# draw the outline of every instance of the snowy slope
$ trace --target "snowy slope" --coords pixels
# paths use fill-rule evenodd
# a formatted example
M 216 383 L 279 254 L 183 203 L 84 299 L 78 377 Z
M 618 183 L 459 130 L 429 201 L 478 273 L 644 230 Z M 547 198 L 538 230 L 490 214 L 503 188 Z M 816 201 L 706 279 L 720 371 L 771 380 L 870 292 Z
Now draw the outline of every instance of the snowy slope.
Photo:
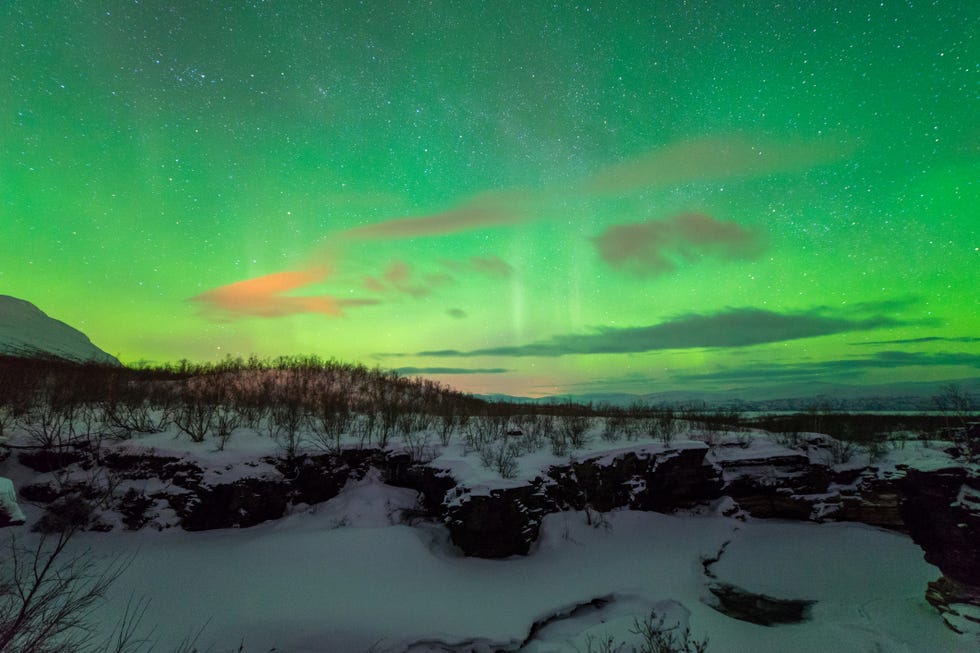
M 119 365 L 119 361 L 94 345 L 84 333 L 50 317 L 29 302 L 5 295 L 0 295 L 0 354 L 33 357 L 54 357 L 76 361 L 91 361 Z

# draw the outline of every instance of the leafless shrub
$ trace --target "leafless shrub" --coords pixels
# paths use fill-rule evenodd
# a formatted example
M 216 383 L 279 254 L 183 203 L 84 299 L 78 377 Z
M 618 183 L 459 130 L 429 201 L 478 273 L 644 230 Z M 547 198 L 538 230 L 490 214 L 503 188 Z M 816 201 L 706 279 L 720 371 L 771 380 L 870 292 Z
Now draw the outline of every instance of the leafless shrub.
M 553 429 L 548 432 L 548 437 L 551 452 L 554 456 L 563 457 L 568 455 L 570 451 L 570 444 L 564 434 L 564 433 L 557 429 Z
M 220 405 L 216 407 L 213 424 L 215 437 L 218 443 L 216 449 L 220 451 L 224 449 L 232 434 L 241 425 L 241 416 L 234 408 L 224 405 Z
M 588 439 L 587 435 L 592 423 L 592 419 L 590 416 L 578 414 L 563 414 L 558 416 L 557 425 L 563 437 L 571 447 L 578 449 L 586 446 Z
M 658 410 L 656 414 L 649 418 L 649 426 L 652 436 L 659 440 L 666 446 L 670 446 L 679 430 L 678 424 L 673 410 L 669 408 L 665 407 Z
M 857 444 L 853 442 L 830 437 L 828 447 L 829 463 L 834 465 L 844 464 L 850 461 L 857 452 L 858 448 Z
M 601 434 L 601 438 L 607 442 L 614 442 L 619 440 L 627 435 L 627 427 L 629 420 L 627 416 L 621 411 L 617 410 L 606 416 Z
M 339 453 L 342 448 L 342 438 L 350 429 L 354 416 L 349 407 L 347 396 L 339 391 L 331 391 L 321 395 L 315 403 L 308 416 L 312 434 L 313 443 L 331 453 Z
M 23 421 L 23 427 L 35 445 L 46 449 L 60 447 L 68 444 L 69 424 L 70 417 L 65 412 L 46 402 L 39 402 L 30 408 Z
M 192 442 L 199 443 L 204 441 L 215 425 L 217 407 L 206 399 L 199 397 L 189 398 L 179 407 L 175 411 L 173 415 L 173 423 L 181 431 L 188 435 Z
M 125 651 L 126 637 L 117 638 L 117 646 L 111 648 L 97 640 L 98 633 L 92 621 L 92 614 L 104 597 L 109 588 L 129 564 L 129 560 L 118 558 L 101 567 L 89 552 L 69 553 L 66 549 L 74 531 L 68 530 L 51 539 L 42 538 L 35 548 L 23 548 L 12 537 L 9 557 L 0 564 L 0 650 L 21 653 L 76 653 L 101 650 Z
M 286 400 L 278 403 L 272 407 L 269 417 L 269 426 L 273 439 L 279 444 L 283 451 L 283 457 L 288 460 L 294 459 L 298 454 L 302 441 L 302 428 L 306 420 L 306 414 L 299 402 Z
M 504 439 L 480 441 L 475 448 L 484 467 L 495 470 L 503 478 L 512 478 L 516 477 L 518 470 L 517 457 L 519 453 L 515 444 Z
M 435 449 L 430 443 L 430 431 L 412 431 L 405 434 L 404 439 L 405 446 L 411 460 L 416 463 L 428 463 L 435 459 L 437 454 Z
M 467 423 L 467 428 L 464 436 L 466 449 L 479 451 L 484 446 L 504 438 L 506 429 L 507 420 L 505 416 L 493 414 L 486 410 L 483 414 L 471 416 Z
M 664 616 L 657 616 L 656 612 L 652 612 L 645 620 L 635 619 L 633 627 L 629 632 L 640 637 L 640 649 L 633 648 L 639 653 L 706 653 L 708 642 L 707 638 L 699 641 L 693 638 L 689 629 L 680 630 L 679 623 L 672 626 L 666 625 Z

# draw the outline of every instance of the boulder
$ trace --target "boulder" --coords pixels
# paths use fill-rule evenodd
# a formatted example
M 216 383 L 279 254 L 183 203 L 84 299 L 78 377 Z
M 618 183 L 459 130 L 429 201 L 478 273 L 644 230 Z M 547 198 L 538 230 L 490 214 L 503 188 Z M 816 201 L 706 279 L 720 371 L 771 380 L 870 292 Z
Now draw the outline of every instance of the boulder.
M 15 489 L 11 480 L 4 477 L 0 477 L 0 527 L 17 525 L 21 525 L 25 523 L 26 519 L 17 502 L 16 493 Z
M 943 576 L 937 580 L 929 583 L 926 593 L 926 600 L 939 611 L 945 624 L 951 629 L 960 634 L 972 634 L 980 639 L 980 589 Z
M 714 583 L 707 587 L 713 596 L 704 602 L 720 612 L 736 619 L 764 626 L 799 623 L 809 618 L 810 610 L 815 601 L 794 599 L 782 599 L 751 592 L 730 584 Z

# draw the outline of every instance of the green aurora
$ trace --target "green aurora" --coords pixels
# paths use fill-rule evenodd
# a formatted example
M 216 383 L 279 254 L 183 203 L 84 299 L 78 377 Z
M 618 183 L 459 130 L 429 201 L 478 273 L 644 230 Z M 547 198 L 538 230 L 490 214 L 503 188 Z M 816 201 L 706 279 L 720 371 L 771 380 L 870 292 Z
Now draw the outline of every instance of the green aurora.
M 308 353 L 430 376 L 467 391 L 537 396 L 565 392 L 650 392 L 824 381 L 855 384 L 976 378 L 980 360 L 980 4 L 973 0 L 806 2 L 289 2 L 6 1 L 0 13 L 0 292 L 29 300 L 126 362 Z

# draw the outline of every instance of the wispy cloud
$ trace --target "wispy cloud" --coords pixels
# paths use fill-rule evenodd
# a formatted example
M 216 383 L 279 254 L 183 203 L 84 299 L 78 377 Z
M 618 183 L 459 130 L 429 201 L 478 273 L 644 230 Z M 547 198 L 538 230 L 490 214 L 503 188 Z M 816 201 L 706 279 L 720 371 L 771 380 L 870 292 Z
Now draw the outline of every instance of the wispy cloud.
M 329 275 L 328 268 L 321 266 L 294 271 L 284 271 L 233 283 L 210 290 L 190 299 L 200 305 L 205 313 L 215 318 L 229 320 L 247 317 L 279 317 L 296 314 L 314 313 L 332 316 L 342 316 L 346 308 L 377 304 L 377 299 L 340 299 L 329 295 L 299 296 L 286 294 L 324 281 Z
M 734 222 L 719 221 L 709 216 L 698 214 L 683 214 L 670 219 L 615 225 L 608 228 L 600 235 L 592 239 L 600 258 L 614 268 L 622 269 L 638 276 L 651 276 L 669 273 L 677 267 L 678 261 L 694 261 L 703 257 L 726 259 L 749 259 L 757 257 L 766 248 L 761 235 Z
M 509 372 L 509 370 L 504 368 L 466 368 L 444 367 L 401 367 L 394 370 L 396 372 L 403 375 L 412 375 L 443 374 L 447 375 L 456 374 L 500 374 Z
M 382 275 L 382 282 L 369 277 L 369 281 L 375 281 L 374 285 L 382 289 L 390 288 L 398 292 L 418 298 L 428 295 L 432 292 L 432 287 L 418 282 L 413 279 L 413 271 L 410 265 L 403 261 L 392 261 L 385 269 Z
M 840 146 L 822 142 L 780 142 L 734 136 L 709 136 L 674 142 L 641 156 L 616 163 L 599 170 L 585 184 L 585 190 L 596 193 L 615 193 L 647 188 L 656 188 L 698 182 L 718 181 L 733 178 L 754 177 L 801 170 L 837 160 L 846 153 Z
M 364 278 L 363 285 L 364 289 L 373 293 L 395 292 L 404 294 L 417 298 L 425 297 L 433 293 L 437 288 L 454 283 L 454 277 L 446 272 L 420 274 L 407 262 L 398 260 L 390 262 L 379 276 L 369 276 Z M 459 262 L 454 269 L 458 271 L 472 271 L 476 269 L 468 262 Z M 504 262 L 500 260 L 500 264 L 506 266 Z
M 513 266 L 499 257 L 494 255 L 489 256 L 476 256 L 463 260 L 450 260 L 446 259 L 442 260 L 442 264 L 450 270 L 456 273 L 469 273 L 474 272 L 490 278 L 497 278 L 501 279 L 508 278 L 513 274 Z
M 857 318 L 828 315 L 818 312 L 780 313 L 752 308 L 740 308 L 707 315 L 686 314 L 656 325 L 627 328 L 601 327 L 593 333 L 556 335 L 547 340 L 522 345 L 463 350 L 448 349 L 418 352 L 417 356 L 444 357 L 504 356 L 523 357 L 529 356 L 554 357 L 569 355 L 635 353 L 672 349 L 741 347 L 901 325 L 901 321 L 882 315 Z
M 357 240 L 389 240 L 438 236 L 523 222 L 531 217 L 524 207 L 524 195 L 516 193 L 495 192 L 477 196 L 447 211 L 426 215 L 397 218 L 382 222 L 353 228 L 339 234 L 341 238 Z

